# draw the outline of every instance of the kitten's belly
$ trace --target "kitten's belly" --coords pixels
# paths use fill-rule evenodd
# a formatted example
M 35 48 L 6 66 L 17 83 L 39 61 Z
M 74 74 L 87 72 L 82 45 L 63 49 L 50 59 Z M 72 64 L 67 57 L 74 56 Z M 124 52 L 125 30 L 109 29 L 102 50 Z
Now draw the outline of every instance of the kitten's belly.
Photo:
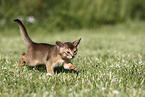
M 35 65 L 45 64 L 45 62 L 41 60 L 34 60 L 30 63 L 33 63 Z
M 55 67 L 61 67 L 63 63 L 57 63 L 56 62 Z

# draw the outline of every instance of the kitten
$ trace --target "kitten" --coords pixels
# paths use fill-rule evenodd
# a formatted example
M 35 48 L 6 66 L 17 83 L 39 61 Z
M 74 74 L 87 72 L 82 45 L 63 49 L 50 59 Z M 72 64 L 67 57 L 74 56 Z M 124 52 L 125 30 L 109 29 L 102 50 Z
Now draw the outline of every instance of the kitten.
M 54 45 L 43 43 L 37 43 L 32 41 L 28 34 L 26 29 L 24 25 L 20 19 L 16 19 L 13 21 L 17 22 L 20 29 L 21 34 L 22 38 L 27 46 L 28 46 L 27 52 L 23 53 L 21 57 L 20 64 L 18 64 L 22 66 L 26 64 L 27 62 L 30 66 L 34 66 L 42 64 L 46 64 L 46 67 L 48 74 L 54 74 L 54 68 L 56 67 L 63 66 L 65 70 L 66 69 L 71 69 L 76 71 L 77 73 L 78 71 L 78 69 L 69 61 L 74 58 L 77 53 L 80 41 L 81 41 L 81 38 L 76 41 L 72 42 L 69 42 L 63 43 L 59 41 L 56 41 L 56 45 Z

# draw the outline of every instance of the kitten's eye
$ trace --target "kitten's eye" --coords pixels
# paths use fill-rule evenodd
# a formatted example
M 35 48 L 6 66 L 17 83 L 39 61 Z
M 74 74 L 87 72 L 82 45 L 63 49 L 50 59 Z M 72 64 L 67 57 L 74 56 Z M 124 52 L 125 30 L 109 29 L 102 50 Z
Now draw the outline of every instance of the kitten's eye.
M 70 54 L 70 52 L 68 51 L 65 53 Z
M 77 51 L 74 51 L 75 54 Z

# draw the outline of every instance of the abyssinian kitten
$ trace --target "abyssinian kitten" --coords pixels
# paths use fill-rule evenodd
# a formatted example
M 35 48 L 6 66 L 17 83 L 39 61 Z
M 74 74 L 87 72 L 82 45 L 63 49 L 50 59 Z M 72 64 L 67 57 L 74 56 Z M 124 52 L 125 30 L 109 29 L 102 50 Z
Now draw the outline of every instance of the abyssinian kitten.
M 27 52 L 23 53 L 21 57 L 20 64 L 18 64 L 22 66 L 26 64 L 26 63 L 30 65 L 30 66 L 34 66 L 42 64 L 46 64 L 46 68 L 49 75 L 54 74 L 54 68 L 56 67 L 63 66 L 65 70 L 66 69 L 71 69 L 76 71 L 77 73 L 78 71 L 78 69 L 71 63 L 71 59 L 73 59 L 77 53 L 80 41 L 81 41 L 81 38 L 76 41 L 72 42 L 67 42 L 63 43 L 59 41 L 56 41 L 56 45 L 54 45 L 43 43 L 37 43 L 31 40 L 24 25 L 20 19 L 14 19 L 15 22 L 17 22 L 20 29 L 21 34 L 22 38 L 27 46 L 28 46 Z

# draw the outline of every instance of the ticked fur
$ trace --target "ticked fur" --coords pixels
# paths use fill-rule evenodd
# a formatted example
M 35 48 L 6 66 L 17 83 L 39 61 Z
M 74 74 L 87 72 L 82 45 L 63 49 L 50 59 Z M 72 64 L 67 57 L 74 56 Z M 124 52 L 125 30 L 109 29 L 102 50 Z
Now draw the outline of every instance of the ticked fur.
M 25 43 L 28 47 L 27 52 L 23 53 L 21 57 L 20 64 L 22 66 L 26 64 L 24 63 L 28 63 L 31 66 L 35 66 L 41 64 L 46 64 L 46 68 L 48 73 L 53 74 L 54 72 L 54 68 L 57 67 L 61 66 L 63 65 L 65 69 L 72 69 L 76 71 L 78 71 L 78 70 L 70 61 L 76 56 L 79 45 L 81 38 L 76 41 L 72 42 L 69 42 L 63 43 L 59 41 L 56 41 L 56 45 L 54 45 L 43 43 L 37 43 L 33 42 L 29 36 L 25 27 L 21 20 L 17 19 L 13 20 L 18 23 L 20 29 L 21 35 Z

